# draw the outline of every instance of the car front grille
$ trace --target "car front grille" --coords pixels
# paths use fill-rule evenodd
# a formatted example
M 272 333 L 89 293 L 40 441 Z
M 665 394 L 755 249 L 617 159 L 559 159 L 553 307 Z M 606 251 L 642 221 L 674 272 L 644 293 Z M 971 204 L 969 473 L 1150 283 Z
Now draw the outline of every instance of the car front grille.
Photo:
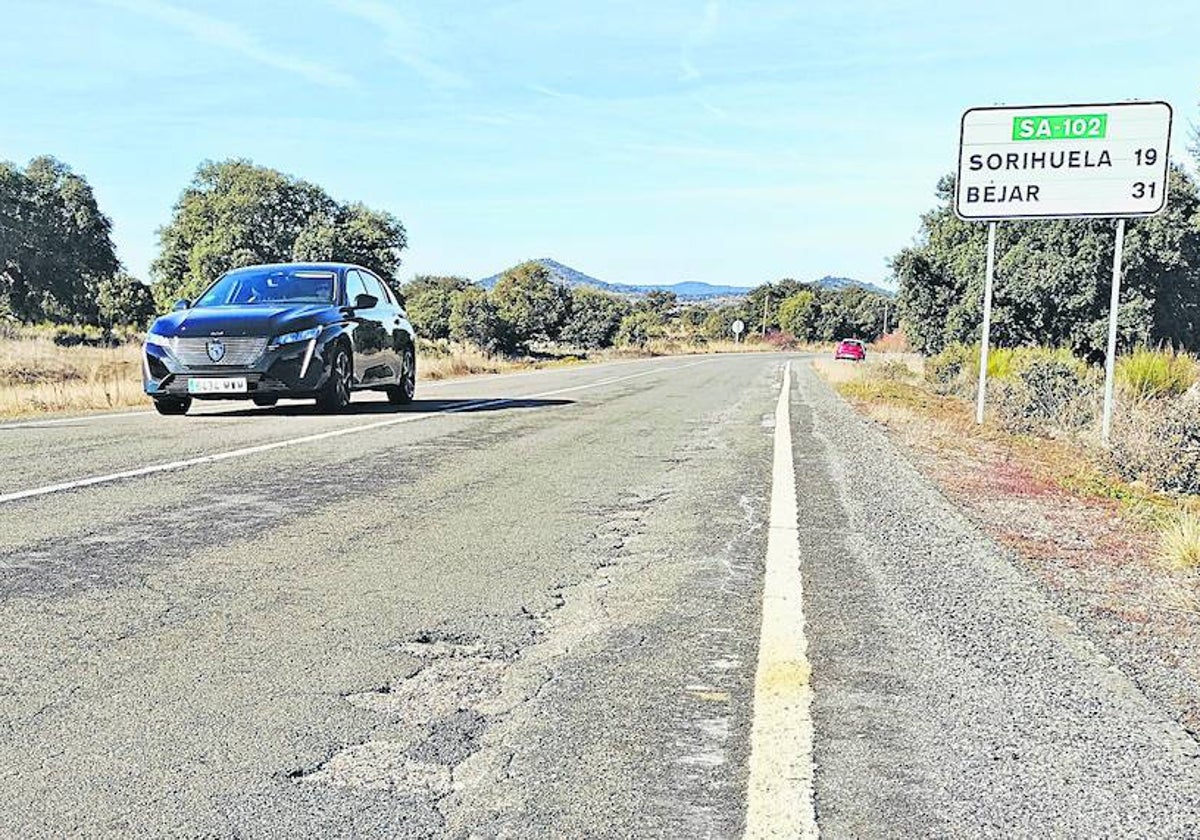
M 177 359 L 187 367 L 236 366 L 245 367 L 254 364 L 262 355 L 267 345 L 267 339 L 262 337 L 228 337 L 212 338 L 191 337 L 173 339 L 172 350 Z M 219 341 L 223 345 L 225 354 L 215 361 L 209 354 L 209 344 Z

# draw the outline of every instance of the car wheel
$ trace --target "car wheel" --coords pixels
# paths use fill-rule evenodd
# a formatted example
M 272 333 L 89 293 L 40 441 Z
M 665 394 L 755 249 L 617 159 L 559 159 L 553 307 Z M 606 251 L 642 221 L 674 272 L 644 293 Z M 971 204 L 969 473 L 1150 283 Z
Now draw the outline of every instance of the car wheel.
M 153 401 L 155 409 L 161 415 L 185 415 L 189 409 L 192 402 L 191 397 L 165 397 L 163 398 L 155 398 Z
M 403 359 L 403 368 L 398 385 L 387 388 L 387 395 L 390 403 L 398 405 L 411 403 L 415 395 L 416 375 L 416 363 L 414 351 L 410 348 L 405 351 Z
M 339 345 L 335 350 L 333 358 L 331 362 L 329 375 L 316 400 L 319 409 L 328 412 L 337 412 L 343 410 L 349 404 L 352 384 L 352 372 L 350 358 L 344 346 Z
M 278 397 L 273 395 L 265 395 L 261 396 L 253 396 L 252 400 L 255 405 L 261 407 L 271 407 L 277 404 L 278 400 Z

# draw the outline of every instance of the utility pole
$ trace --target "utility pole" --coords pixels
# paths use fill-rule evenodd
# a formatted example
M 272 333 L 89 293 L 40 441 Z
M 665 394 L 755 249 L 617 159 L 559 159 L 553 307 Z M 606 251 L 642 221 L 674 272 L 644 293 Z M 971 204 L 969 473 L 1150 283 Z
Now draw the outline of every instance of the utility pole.
M 768 307 L 770 295 L 770 292 L 768 288 L 764 297 L 764 302 L 762 320 L 761 336 L 765 337 L 767 327 Z

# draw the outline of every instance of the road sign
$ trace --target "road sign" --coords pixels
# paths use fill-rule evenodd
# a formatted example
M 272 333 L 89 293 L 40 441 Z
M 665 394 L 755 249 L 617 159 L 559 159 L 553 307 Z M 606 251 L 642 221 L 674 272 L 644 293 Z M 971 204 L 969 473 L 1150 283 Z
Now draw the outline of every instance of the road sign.
M 743 332 L 745 328 L 745 324 L 742 320 L 738 319 L 733 322 L 731 326 L 731 330 L 735 336 L 739 335 Z
M 955 210 L 961 218 L 975 220 L 1090 217 L 1133 217 L 1154 215 L 1166 205 L 1172 108 L 1165 102 L 1130 102 L 1080 105 L 972 108 L 962 115 Z

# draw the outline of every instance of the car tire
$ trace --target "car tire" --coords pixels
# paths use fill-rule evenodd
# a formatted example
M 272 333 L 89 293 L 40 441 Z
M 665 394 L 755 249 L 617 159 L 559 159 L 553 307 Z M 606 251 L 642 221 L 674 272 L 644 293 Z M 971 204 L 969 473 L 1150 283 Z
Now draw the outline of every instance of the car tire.
M 153 399 L 155 410 L 161 415 L 176 416 L 186 414 L 190 407 L 192 402 L 191 397 L 164 397 Z
M 396 405 L 403 405 L 411 403 L 415 395 L 416 375 L 416 363 L 414 351 L 409 347 L 404 353 L 403 362 L 403 370 L 400 376 L 398 385 L 388 387 L 386 391 L 389 403 Z
M 318 410 L 334 413 L 344 410 L 349 405 L 352 382 L 352 370 L 350 357 L 345 347 L 339 344 L 335 349 L 330 364 L 329 374 L 316 399 Z
M 252 397 L 253 404 L 260 407 L 271 407 L 276 405 L 278 401 L 278 396 L 271 395 L 257 396 L 258 395 Z

